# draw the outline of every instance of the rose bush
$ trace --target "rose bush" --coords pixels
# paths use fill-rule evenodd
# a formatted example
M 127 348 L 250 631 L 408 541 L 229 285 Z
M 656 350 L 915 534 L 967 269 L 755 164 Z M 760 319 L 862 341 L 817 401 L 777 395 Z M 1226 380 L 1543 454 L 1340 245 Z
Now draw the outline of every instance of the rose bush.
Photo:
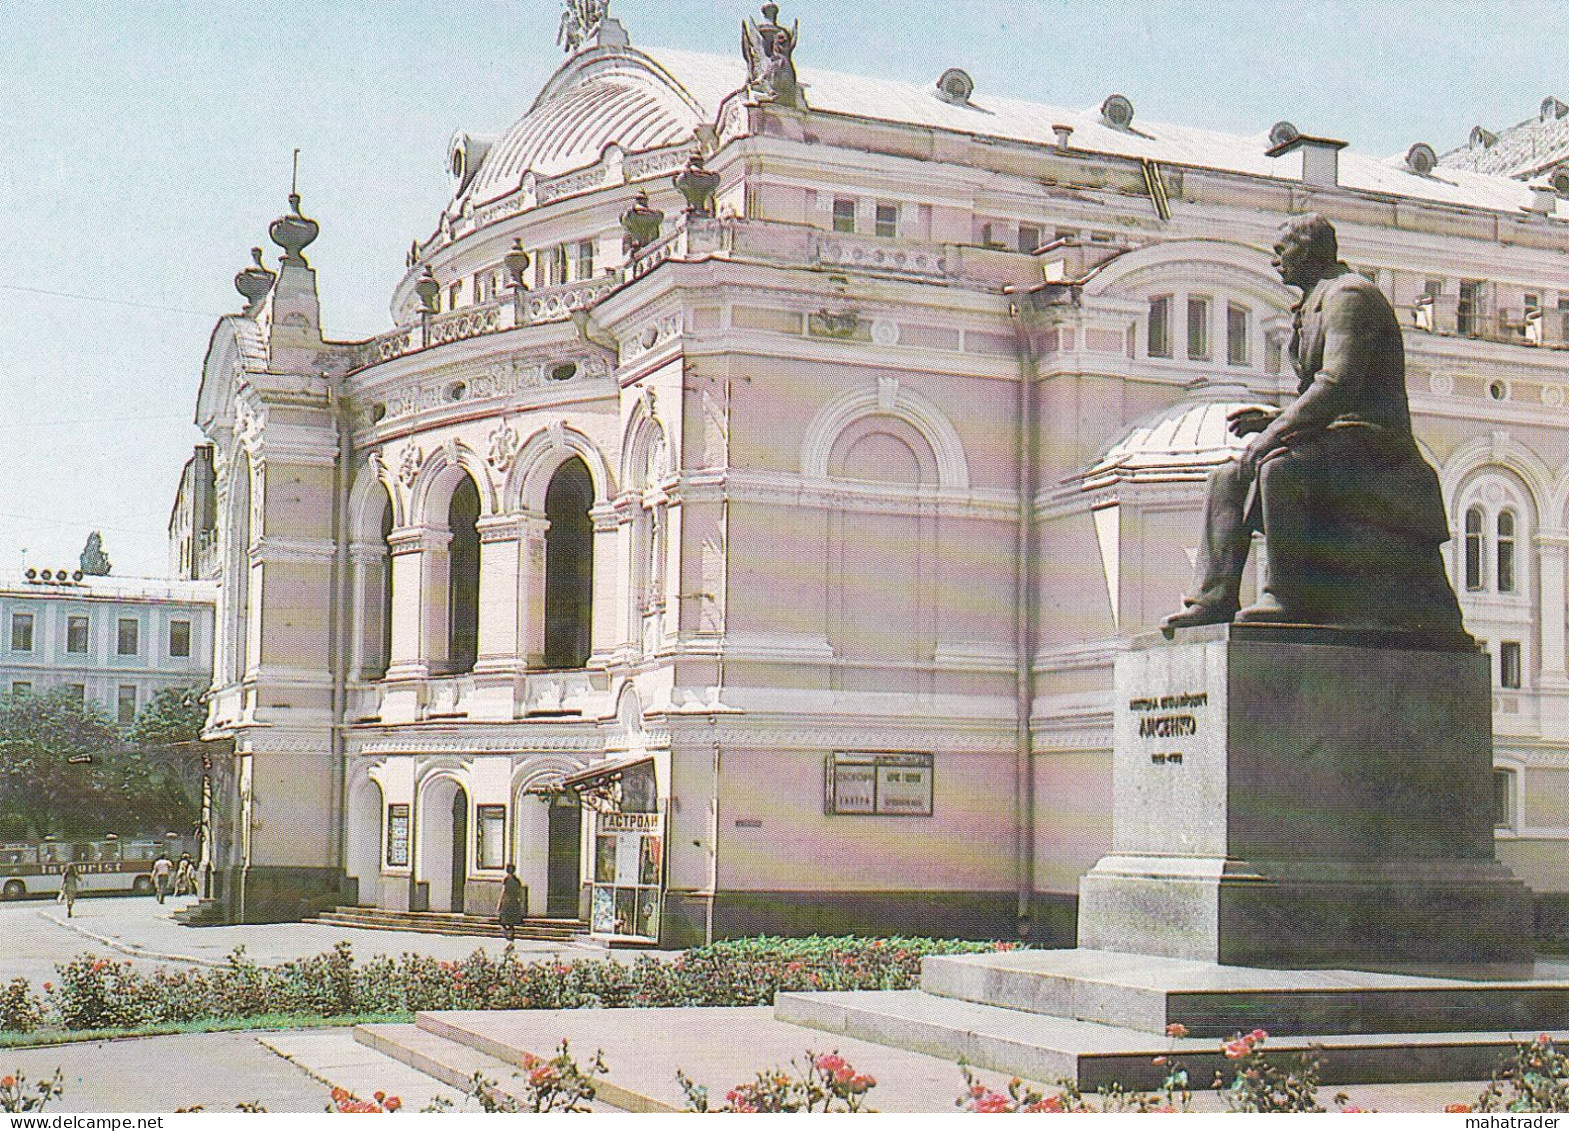
M 0 1028 L 7 1031 L 116 1029 L 281 1016 L 336 1017 L 397 1014 L 436 1009 L 544 1009 L 769 1004 L 780 990 L 908 989 L 918 984 L 920 959 L 926 955 L 1008 949 L 1011 945 L 922 939 L 802 938 L 763 938 L 721 942 L 663 959 L 642 954 L 630 962 L 591 958 L 524 961 L 510 948 L 495 957 L 479 949 L 458 962 L 411 954 L 357 961 L 347 941 L 322 954 L 262 967 L 237 948 L 220 968 L 141 967 L 131 962 L 85 953 L 57 966 L 58 977 L 37 994 L 25 979 L 15 979 L 0 991 Z

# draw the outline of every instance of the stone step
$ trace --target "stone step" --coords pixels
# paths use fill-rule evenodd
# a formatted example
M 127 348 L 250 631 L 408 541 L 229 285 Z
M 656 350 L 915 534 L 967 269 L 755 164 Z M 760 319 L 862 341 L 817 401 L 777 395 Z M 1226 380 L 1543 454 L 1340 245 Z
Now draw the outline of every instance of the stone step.
M 379 930 L 396 930 L 454 936 L 505 937 L 500 925 L 493 918 L 452 913 L 424 912 L 402 912 L 371 908 L 340 908 L 314 916 L 306 922 Z M 573 942 L 587 932 L 587 924 L 575 919 L 556 919 L 535 917 L 525 920 L 517 929 L 517 937 L 534 941 Z
M 472 1097 L 475 1074 L 481 1074 L 498 1096 L 513 1101 L 522 1100 L 524 1089 L 518 1075 L 518 1065 L 495 1057 L 412 1024 L 374 1024 L 356 1026 L 353 1037 L 361 1045 L 410 1067 L 454 1089 L 454 1110 L 475 1110 L 476 1101 Z
M 1168 1067 L 1153 1063 L 1158 1056 L 1180 1059 L 1195 1087 L 1204 1088 L 1218 1070 L 1232 1074 L 1216 1040 L 1189 1037 L 1175 1040 L 1131 1029 L 940 997 L 917 990 L 779 994 L 774 1005 L 776 1019 L 848 1038 L 875 1042 L 1044 1082 L 1070 1078 L 1086 1089 L 1115 1083 L 1125 1088 L 1152 1089 L 1162 1082 Z M 1323 1084 L 1439 1081 L 1487 1078 L 1518 1040 L 1536 1035 L 1504 1032 L 1405 1033 L 1273 1036 L 1266 1043 L 1270 1054 L 1310 1053 L 1320 1061 Z M 1569 1029 L 1547 1029 L 1556 1042 L 1569 1041 Z
M 417 1014 L 419 1037 L 398 1026 L 361 1026 L 386 1054 L 410 1064 L 420 1055 L 448 1063 L 446 1078 L 456 1078 L 469 1064 L 431 1039 L 459 1045 L 507 1066 L 508 1076 L 527 1053 L 546 1058 L 554 1056 L 564 1038 L 581 1066 L 600 1050 L 610 1072 L 595 1079 L 600 1099 L 616 1108 L 636 1112 L 682 1111 L 686 1101 L 676 1077 L 677 1068 L 708 1089 L 712 1106 L 720 1107 L 729 1088 L 753 1081 L 759 1072 L 804 1064 L 809 1050 L 818 1053 L 836 1051 L 859 1071 L 871 1074 L 879 1082 L 868 1098 L 876 1111 L 952 1112 L 964 1085 L 956 1062 L 850 1038 L 833 1038 L 777 1020 L 767 1007 L 693 1007 L 499 1011 L 442 1011 Z M 1008 1077 L 980 1069 L 976 1074 L 989 1088 L 1006 1089 Z
M 1535 979 L 1491 982 L 1356 971 L 1312 970 L 1269 970 L 1081 949 L 930 957 L 923 962 L 921 989 L 939 997 L 1136 1030 L 1163 1037 L 1168 1025 L 1180 1022 L 1193 1037 L 1222 1038 L 1261 1027 L 1276 1037 L 1322 1033 L 1361 1034 L 1471 1031 L 1535 1033 L 1569 1024 L 1569 970 L 1544 965 Z

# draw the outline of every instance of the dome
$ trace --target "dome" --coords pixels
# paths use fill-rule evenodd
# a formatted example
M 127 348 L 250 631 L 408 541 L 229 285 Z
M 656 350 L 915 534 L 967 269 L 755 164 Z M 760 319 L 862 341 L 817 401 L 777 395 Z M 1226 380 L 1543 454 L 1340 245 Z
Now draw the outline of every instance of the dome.
M 580 53 L 552 78 L 528 112 L 491 145 L 465 194 L 477 206 L 516 191 L 530 171 L 537 177 L 551 177 L 595 164 L 607 146 L 613 143 L 630 155 L 690 141 L 699 125 L 713 122 L 719 101 L 745 78 L 740 64 L 676 52 L 659 52 L 659 57 L 624 47 L 603 47 Z
M 1094 489 L 1120 481 L 1177 481 L 1203 479 L 1212 468 L 1239 456 L 1249 439 L 1232 435 L 1227 424 L 1228 414 L 1239 409 L 1256 406 L 1257 402 L 1229 401 L 1198 403 L 1183 402 L 1132 428 L 1106 450 L 1082 477 L 1083 489 Z

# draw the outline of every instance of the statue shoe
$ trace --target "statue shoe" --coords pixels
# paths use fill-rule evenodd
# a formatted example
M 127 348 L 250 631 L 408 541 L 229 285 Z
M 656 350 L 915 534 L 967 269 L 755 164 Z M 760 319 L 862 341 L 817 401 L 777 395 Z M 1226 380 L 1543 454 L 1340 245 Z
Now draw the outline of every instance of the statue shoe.
M 1190 604 L 1180 611 L 1167 616 L 1162 622 L 1161 629 L 1168 632 L 1174 629 L 1228 623 L 1233 619 L 1235 609 L 1201 604 Z
M 1256 603 L 1243 609 L 1236 614 L 1235 620 L 1240 623 L 1287 623 L 1298 624 L 1307 622 L 1300 615 L 1281 603 L 1275 596 L 1266 592 Z

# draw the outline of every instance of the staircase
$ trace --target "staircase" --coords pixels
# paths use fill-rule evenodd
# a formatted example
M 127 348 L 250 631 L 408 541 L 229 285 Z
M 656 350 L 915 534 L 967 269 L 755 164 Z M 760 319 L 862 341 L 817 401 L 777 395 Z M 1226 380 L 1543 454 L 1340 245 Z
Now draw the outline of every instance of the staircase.
M 221 900 L 210 898 L 203 898 L 198 902 L 187 907 L 173 912 L 172 918 L 183 925 L 195 927 L 229 925 Z
M 304 920 L 309 923 L 377 930 L 394 930 L 451 936 L 504 937 L 501 926 L 494 918 L 457 913 L 400 911 L 379 908 L 342 906 Z M 588 925 L 580 919 L 528 917 L 516 929 L 517 938 L 532 941 L 571 943 L 578 941 L 587 933 Z

